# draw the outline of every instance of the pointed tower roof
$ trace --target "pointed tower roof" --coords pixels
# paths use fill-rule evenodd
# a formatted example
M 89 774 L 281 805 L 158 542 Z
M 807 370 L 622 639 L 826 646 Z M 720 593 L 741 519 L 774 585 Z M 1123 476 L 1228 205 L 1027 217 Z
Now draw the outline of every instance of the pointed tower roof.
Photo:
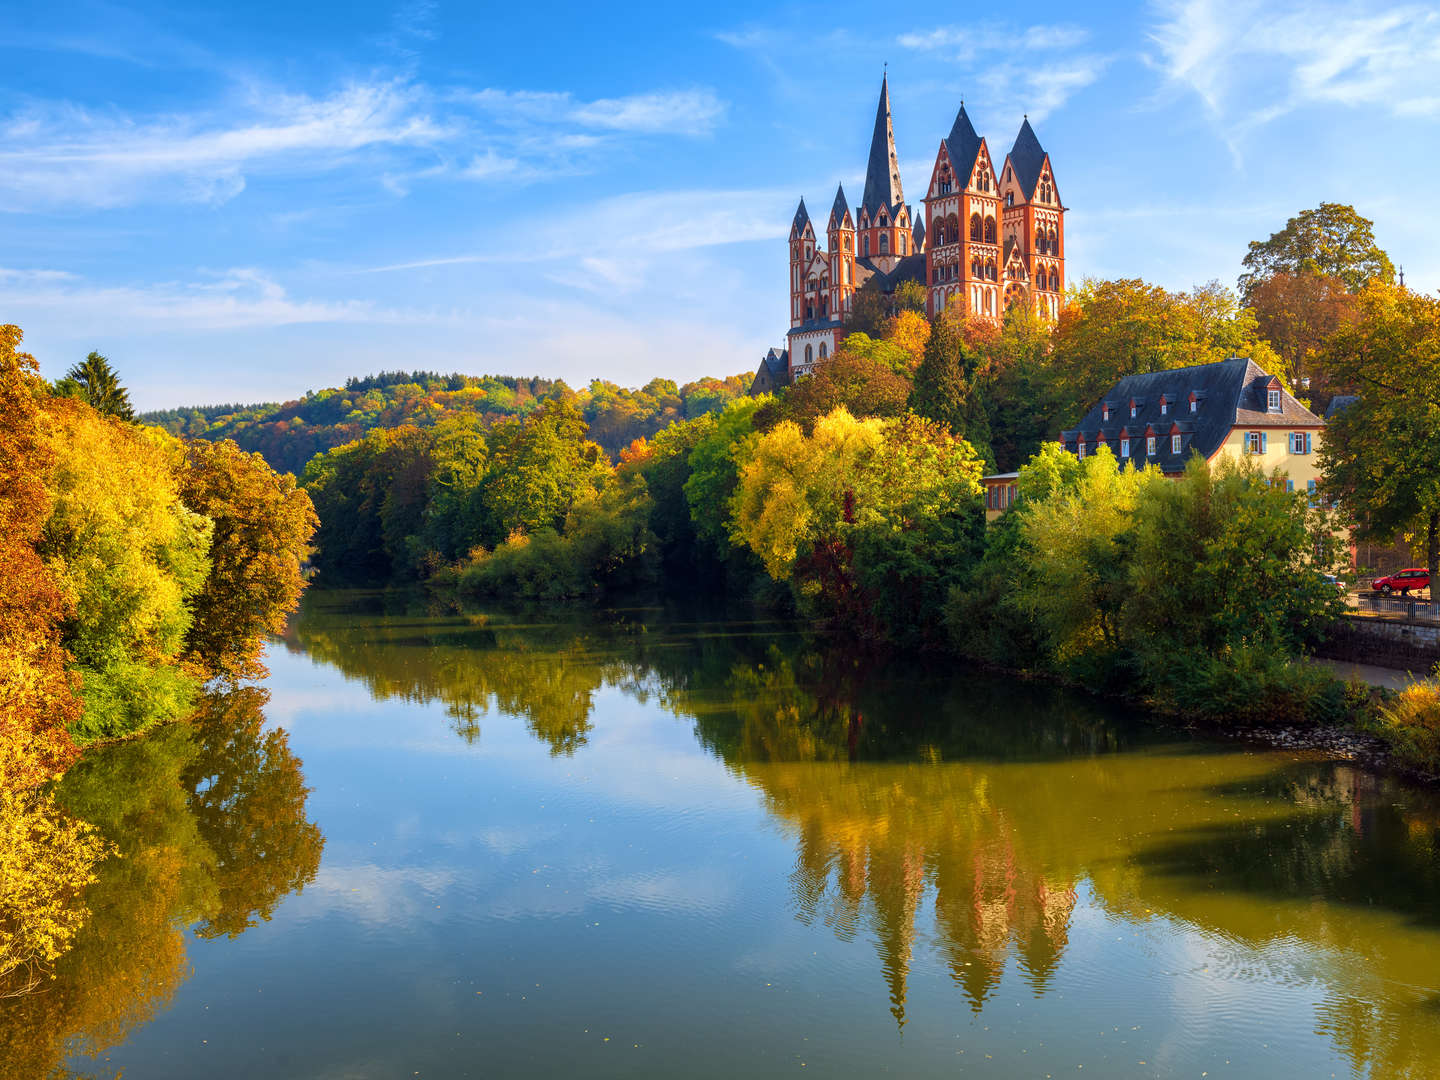
M 969 118 L 962 101 L 960 108 L 950 132 L 945 141 L 952 168 L 955 170 L 957 179 L 968 178 L 980 148 L 982 140 L 975 130 Z
M 1046 155 L 1044 150 L 1029 123 L 1027 116 L 1024 120 L 1009 155 L 1009 160 L 1024 195 L 1028 199 L 1033 195 Z
M 862 208 L 872 216 L 883 206 L 892 210 L 904 201 L 894 141 L 887 77 L 882 77 L 882 85 L 870 150 L 862 202 Z
M 830 217 L 830 228 L 842 226 L 849 214 L 848 203 L 842 185 L 837 185 L 837 190 Z
M 917 252 L 923 244 L 925 236 L 925 227 L 923 217 L 917 215 L 912 230 L 912 237 Z
M 803 197 L 800 201 L 792 223 L 792 234 L 797 235 L 802 234 L 806 226 L 810 224 L 810 220 Z

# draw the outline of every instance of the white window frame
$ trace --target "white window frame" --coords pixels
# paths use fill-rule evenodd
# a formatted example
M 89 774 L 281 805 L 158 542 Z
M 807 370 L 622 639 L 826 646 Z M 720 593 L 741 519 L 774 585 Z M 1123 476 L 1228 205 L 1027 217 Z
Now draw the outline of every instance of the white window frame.
M 1156 436 L 1147 436 L 1147 456 L 1154 456 L 1156 453 Z
M 1130 456 L 1130 439 L 1126 437 L 1120 440 L 1120 450 L 1122 458 Z
M 1267 411 L 1273 413 L 1277 413 L 1281 411 L 1281 392 L 1277 389 L 1269 389 L 1267 392 Z
M 1173 434 L 1171 438 L 1171 454 L 1179 454 L 1181 450 L 1181 443 L 1182 437 L 1178 434 Z

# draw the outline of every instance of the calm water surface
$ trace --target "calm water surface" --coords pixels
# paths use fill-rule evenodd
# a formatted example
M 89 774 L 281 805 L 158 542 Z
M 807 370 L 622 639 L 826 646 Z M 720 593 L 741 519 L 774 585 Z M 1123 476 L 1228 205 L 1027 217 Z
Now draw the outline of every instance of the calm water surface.
M 60 797 L 123 849 L 89 894 L 94 916 L 46 993 L 0 1004 L 0 1075 L 248 1078 L 941 1076 L 1014 1077 L 1435 1077 L 1440 1065 L 1440 799 L 1342 764 L 1208 743 L 1154 729 L 1090 700 L 976 673 L 858 667 L 779 625 L 681 619 L 656 611 L 550 618 L 440 614 L 374 595 L 316 593 L 271 658 L 267 684 L 208 702 L 198 721 L 89 755 L 64 781 Z

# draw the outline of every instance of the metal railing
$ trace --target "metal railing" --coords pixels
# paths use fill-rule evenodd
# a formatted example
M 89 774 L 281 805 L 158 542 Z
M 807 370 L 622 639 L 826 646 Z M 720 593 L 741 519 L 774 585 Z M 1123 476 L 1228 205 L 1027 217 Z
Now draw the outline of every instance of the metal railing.
M 1387 597 L 1367 589 L 1362 589 L 1355 597 L 1357 610 L 1368 613 L 1401 616 L 1413 621 L 1440 622 L 1440 607 L 1435 599 L 1428 595 L 1421 597 L 1413 594 L 1404 596 L 1397 594 Z

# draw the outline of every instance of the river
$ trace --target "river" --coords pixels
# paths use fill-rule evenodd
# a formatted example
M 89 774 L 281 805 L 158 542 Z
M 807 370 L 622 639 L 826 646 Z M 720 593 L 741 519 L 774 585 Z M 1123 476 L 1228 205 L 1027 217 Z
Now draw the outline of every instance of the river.
M 393 595 L 314 592 L 270 656 L 264 684 L 208 700 L 197 720 L 87 754 L 58 787 L 59 799 L 120 847 L 87 896 L 93 916 L 42 992 L 0 1003 L 0 1075 L 28 1080 L 50 1073 L 148 1078 L 667 1077 L 1432 1077 L 1440 1074 L 1440 797 L 1338 762 L 1204 741 L 1060 689 L 950 668 L 859 663 L 785 625 L 646 610 L 549 616 L 453 613 Z

